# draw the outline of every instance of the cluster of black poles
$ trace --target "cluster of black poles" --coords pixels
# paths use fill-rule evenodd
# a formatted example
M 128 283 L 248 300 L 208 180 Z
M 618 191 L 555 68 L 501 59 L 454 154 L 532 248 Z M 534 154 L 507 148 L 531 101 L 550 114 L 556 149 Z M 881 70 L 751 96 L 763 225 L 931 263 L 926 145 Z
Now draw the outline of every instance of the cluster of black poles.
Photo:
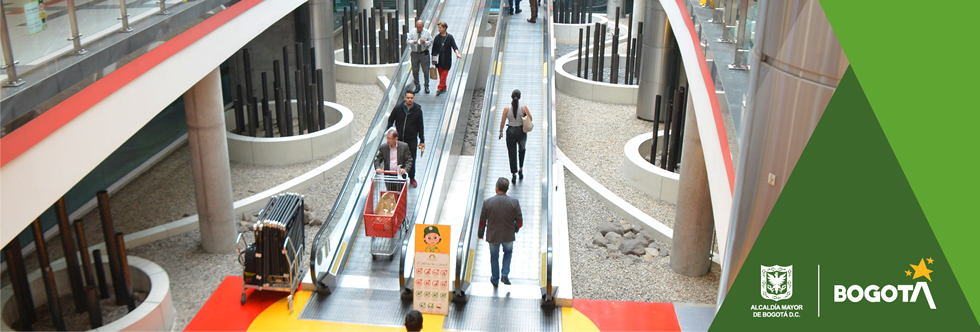
M 658 137 L 656 129 L 660 122 L 664 122 L 664 138 L 659 167 L 668 171 L 674 172 L 680 162 L 684 132 L 684 125 L 686 117 L 686 102 L 685 96 L 686 88 L 682 86 L 673 91 L 673 98 L 668 98 L 666 107 L 661 120 L 661 109 L 662 95 L 656 95 L 656 104 L 654 118 L 654 130 L 652 139 L 650 163 L 657 165 L 656 160 Z
M 102 309 L 99 300 L 111 297 L 103 265 L 101 250 L 95 249 L 90 256 L 81 218 L 74 221 L 75 234 L 81 258 L 80 264 L 68 220 L 65 199 L 61 197 L 55 205 L 55 210 L 68 273 L 72 297 L 77 313 L 87 312 L 92 330 L 103 325 Z M 115 299 L 116 305 L 126 305 L 129 311 L 136 309 L 123 234 L 114 232 L 112 219 L 109 210 L 107 191 L 103 190 L 97 193 L 98 204 L 102 225 Z M 15 237 L 4 249 L 12 287 L 20 318 L 16 327 L 21 330 L 32 330 L 32 325 L 38 321 L 19 240 Z M 58 292 L 39 220 L 35 219 L 32 225 L 36 251 L 39 262 L 53 324 L 57 330 L 64 331 L 66 328 L 61 306 L 58 300 Z M 93 264 L 95 273 L 93 277 Z
M 383 13 L 381 8 L 362 9 L 360 13 L 353 11 L 354 3 L 344 9 L 342 20 L 343 50 L 345 63 L 360 64 L 385 64 L 398 62 L 402 53 L 406 47 L 405 37 L 408 32 L 409 24 L 415 24 L 408 17 L 408 0 L 405 1 L 404 23 L 401 27 L 401 35 L 397 29 L 399 18 L 398 12 L 392 13 Z
M 291 279 L 296 277 L 294 268 L 298 266 L 298 262 L 290 262 L 289 257 L 295 257 L 297 250 L 302 250 L 304 242 L 304 201 L 302 196 L 290 192 L 272 197 L 260 214 L 259 220 L 253 227 L 255 242 L 246 249 L 246 253 L 256 253 L 250 257 L 246 254 L 245 282 L 254 285 L 278 287 L 290 287 Z M 292 246 L 283 247 L 288 237 Z M 247 264 L 250 260 L 254 264 Z
M 606 26 L 595 22 L 595 29 L 588 25 L 585 29 L 579 29 L 579 40 L 577 73 L 578 77 L 598 82 L 606 82 L 605 69 Z M 632 37 L 632 25 L 633 19 L 631 14 L 627 31 L 626 69 L 623 83 L 628 85 L 639 84 L 640 60 L 641 53 L 638 42 L 642 41 L 643 22 L 638 23 L 636 39 Z M 612 38 L 614 44 L 611 48 L 611 57 L 610 72 L 608 83 L 619 84 L 619 69 L 620 57 L 618 43 L 621 32 L 619 26 L 620 7 L 616 7 L 616 15 L 615 26 Z M 590 61 L 592 70 L 590 71 Z M 585 58 L 583 62 L 583 53 Z
M 593 5 L 594 0 L 555 0 L 554 4 L 555 8 L 554 23 L 565 24 L 571 24 L 592 23 L 592 18 L 594 6 Z
M 237 96 L 234 100 L 235 117 L 237 134 L 256 137 L 260 127 L 264 130 L 264 137 L 274 137 L 277 131 L 280 138 L 314 132 L 326 128 L 323 90 L 320 86 L 323 81 L 322 69 L 316 69 L 314 47 L 308 50 L 309 56 L 304 63 L 305 45 L 298 41 L 295 45 L 295 54 L 296 68 L 293 72 L 298 127 L 294 133 L 291 91 L 288 57 L 288 46 L 283 47 L 283 70 L 280 69 L 279 60 L 273 61 L 273 98 L 274 110 L 270 110 L 267 73 L 261 72 L 261 88 L 262 98 L 261 103 L 253 93 L 251 58 L 249 49 L 243 49 L 245 88 L 244 94 L 241 84 L 236 86 Z

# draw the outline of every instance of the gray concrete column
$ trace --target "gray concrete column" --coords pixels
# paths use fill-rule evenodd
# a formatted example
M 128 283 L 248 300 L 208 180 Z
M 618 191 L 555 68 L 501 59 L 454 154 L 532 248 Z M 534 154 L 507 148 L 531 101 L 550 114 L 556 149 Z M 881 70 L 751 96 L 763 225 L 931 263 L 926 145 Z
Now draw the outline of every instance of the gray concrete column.
M 334 54 L 334 21 L 333 0 L 310 0 L 310 7 L 312 26 L 312 43 L 316 50 L 316 64 L 323 72 L 323 78 L 324 82 L 320 83 L 324 96 L 324 101 L 336 102 L 336 88 Z
M 692 277 L 699 277 L 708 273 L 711 265 L 710 257 L 714 226 L 710 194 L 704 157 L 695 114 L 690 95 L 688 93 L 688 103 L 681 160 L 683 161 L 680 177 L 675 220 L 673 230 L 673 242 L 670 255 L 670 266 L 676 273 Z
M 759 4 L 758 17 L 747 96 L 748 102 L 744 116 L 730 227 L 727 231 L 729 243 L 725 252 L 717 302 L 720 306 L 766 221 L 772 209 L 848 65 L 848 61 L 820 4 L 815 0 L 771 1 L 762 0 Z M 721 237 L 725 230 L 718 230 Z
M 672 95 L 671 91 L 676 86 L 677 70 L 680 64 L 680 54 L 669 22 L 662 6 L 658 1 L 653 1 L 645 5 L 645 13 L 641 60 L 639 92 L 636 109 L 637 118 L 654 121 L 656 106 L 656 95 L 662 96 L 661 107 L 662 113 L 665 108 L 667 98 Z
M 364 10 L 365 9 L 369 9 L 369 13 L 371 8 L 373 8 L 373 0 L 357 0 L 357 4 L 359 12 Z
M 623 10 L 621 7 L 623 6 L 623 0 L 608 0 L 607 3 L 607 18 L 609 18 L 610 22 L 614 22 L 615 20 L 616 8 L 619 7 L 622 9 L 620 9 L 621 13 Z
M 646 0 L 634 0 L 632 13 L 633 19 L 632 31 L 635 37 L 638 32 L 638 25 L 645 20 L 645 12 Z
M 219 69 L 216 68 L 184 94 L 184 99 L 193 174 L 201 235 L 201 244 L 205 251 L 211 253 L 229 253 L 235 251 L 236 228 L 233 216 L 233 201 L 224 117 Z

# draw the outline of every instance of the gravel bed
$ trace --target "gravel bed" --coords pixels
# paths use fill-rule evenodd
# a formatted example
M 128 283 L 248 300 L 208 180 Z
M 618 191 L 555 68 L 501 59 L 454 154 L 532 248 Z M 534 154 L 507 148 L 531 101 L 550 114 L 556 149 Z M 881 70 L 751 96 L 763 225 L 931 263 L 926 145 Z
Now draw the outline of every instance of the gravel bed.
M 64 323 L 67 331 L 82 331 L 91 329 L 88 312 L 76 312 L 74 300 L 70 294 L 58 297 Z M 129 311 L 126 305 L 116 305 L 114 296 L 109 298 L 100 300 L 99 304 L 102 311 L 102 319 L 104 325 L 115 321 L 129 313 Z M 46 303 L 36 309 L 37 322 L 31 326 L 33 331 L 57 331 L 54 324 L 49 305 Z M 139 291 L 133 291 L 134 301 L 137 307 L 144 301 L 147 294 Z
M 621 255 L 617 257 L 608 255 L 606 249 L 597 247 L 591 243 L 592 237 L 599 223 L 611 220 L 618 222 L 620 218 L 589 193 L 581 184 L 566 175 L 565 177 L 568 218 L 569 240 L 574 298 L 620 301 L 704 303 L 709 304 L 716 304 L 720 271 L 712 270 L 705 276 L 694 278 L 674 273 L 669 266 L 670 256 L 655 257 L 653 261 L 647 262 L 634 256 Z M 670 251 L 670 246 L 659 242 L 662 250 Z
M 473 93 L 470 110 L 464 137 L 464 145 L 462 151 L 462 155 L 474 155 L 476 142 L 478 140 L 479 130 L 479 126 L 483 112 L 484 100 L 484 95 L 485 89 L 476 89 Z
M 109 198 L 115 231 L 128 234 L 197 214 L 189 147 L 184 144 Z M 129 249 L 129 254 L 151 260 L 162 266 L 170 275 L 174 303 L 177 310 L 177 330 L 183 329 L 225 275 L 241 275 L 235 253 L 222 255 L 207 254 L 200 247 L 200 231 L 195 231 Z M 233 196 L 235 200 L 240 200 L 275 186 L 311 170 L 334 157 L 329 157 L 305 163 L 277 166 L 256 166 L 231 162 Z M 347 146 L 362 138 L 375 114 L 385 92 L 373 84 L 350 84 L 337 82 L 338 103 L 350 108 L 354 114 L 352 125 L 352 139 Z M 96 209 L 82 217 L 89 246 L 103 242 L 100 217 Z M 46 241 L 49 257 L 53 261 L 64 256 L 59 236 Z M 330 209 L 335 198 L 307 194 L 307 203 L 314 207 Z M 338 192 L 347 174 L 348 164 L 326 183 L 334 183 Z M 38 269 L 36 254 L 25 255 L 26 270 L 31 271 Z M 307 243 L 311 243 L 318 227 L 307 227 Z M 322 220 L 330 211 L 313 210 Z M 7 273 L 2 274 L 2 285 L 10 284 Z
M 627 141 L 643 133 L 650 132 L 653 128 L 653 124 L 636 118 L 634 105 L 626 105 L 608 104 L 580 99 L 558 91 L 557 106 L 558 124 L 557 128 L 558 148 L 579 167 L 611 191 L 647 214 L 669 227 L 673 227 L 675 208 L 674 204 L 652 198 L 629 185 L 622 174 L 623 148 Z

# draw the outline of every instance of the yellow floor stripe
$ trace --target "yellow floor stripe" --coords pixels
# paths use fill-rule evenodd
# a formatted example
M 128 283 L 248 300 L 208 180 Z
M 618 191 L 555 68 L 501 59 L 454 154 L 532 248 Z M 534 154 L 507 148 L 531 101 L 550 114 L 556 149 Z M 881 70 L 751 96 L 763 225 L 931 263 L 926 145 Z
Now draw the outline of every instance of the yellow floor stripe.
M 289 314 L 286 303 L 286 298 L 281 299 L 261 313 L 249 326 L 248 331 L 385 331 L 405 331 L 405 327 L 381 326 L 362 324 L 340 323 L 298 319 L 299 315 L 313 293 L 309 291 L 301 291 L 296 293 L 294 301 L 295 310 L 293 314 Z M 444 315 L 423 314 L 423 331 L 441 331 L 444 323 Z
M 587 317 L 576 309 L 568 307 L 562 307 L 562 331 L 600 331 L 594 323 Z

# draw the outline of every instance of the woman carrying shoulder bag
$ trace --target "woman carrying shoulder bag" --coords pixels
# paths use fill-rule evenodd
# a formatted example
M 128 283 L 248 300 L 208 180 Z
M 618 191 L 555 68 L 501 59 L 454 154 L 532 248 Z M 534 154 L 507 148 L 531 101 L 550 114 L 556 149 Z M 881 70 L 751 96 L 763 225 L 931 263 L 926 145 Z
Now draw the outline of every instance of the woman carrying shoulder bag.
M 458 48 L 453 36 L 447 33 L 448 25 L 444 22 L 437 23 L 439 33 L 435 38 L 433 42 L 433 58 L 432 62 L 434 66 L 438 71 L 440 82 L 438 86 L 436 95 L 438 96 L 446 92 L 447 86 L 447 74 L 452 64 L 451 55 L 445 51 L 450 49 L 454 51 L 457 58 L 461 58 Z
M 519 103 L 521 96 L 521 92 L 516 89 L 512 93 L 512 103 L 510 107 L 505 107 L 501 118 L 499 139 L 503 137 L 505 123 L 507 126 L 507 137 L 506 141 L 510 166 L 510 170 L 512 174 L 512 181 L 516 181 L 518 177 L 523 180 L 523 164 L 525 159 L 527 134 L 523 129 L 524 121 L 522 117 L 526 116 L 529 122 L 533 120 L 527 106 Z M 510 114 L 512 109 L 516 111 Z M 519 157 L 519 166 L 518 163 L 518 155 Z M 515 110 L 520 109 L 520 111 Z

